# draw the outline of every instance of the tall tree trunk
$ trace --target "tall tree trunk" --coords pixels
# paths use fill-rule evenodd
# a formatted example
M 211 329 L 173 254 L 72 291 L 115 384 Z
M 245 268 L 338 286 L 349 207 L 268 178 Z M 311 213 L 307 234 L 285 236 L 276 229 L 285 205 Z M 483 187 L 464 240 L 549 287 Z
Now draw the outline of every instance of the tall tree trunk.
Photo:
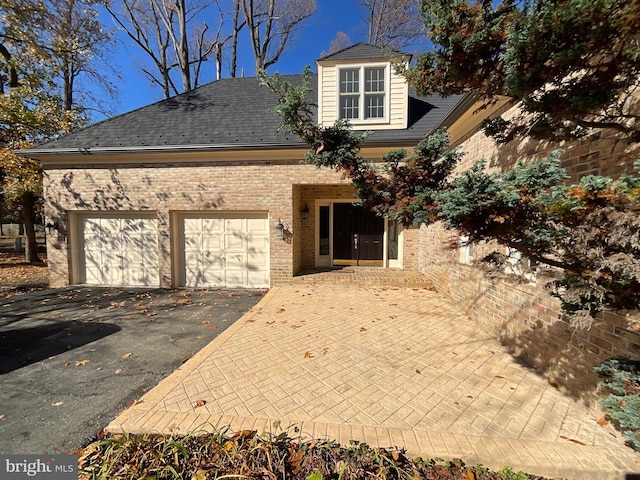
M 26 238 L 25 247 L 25 253 L 26 261 L 31 264 L 38 263 L 40 262 L 40 258 L 38 257 L 35 227 L 35 198 L 31 192 L 27 192 L 22 195 L 22 215 L 25 228 L 25 234 Z
M 231 58 L 230 77 L 236 77 L 237 65 L 237 51 L 240 31 L 246 22 L 239 24 L 240 8 L 240 0 L 236 0 L 235 4 L 233 26 L 233 31 L 231 51 Z
M 189 57 L 189 42 L 187 30 L 186 8 L 187 8 L 186 4 L 184 0 L 180 0 L 175 3 L 178 13 L 178 20 L 179 36 L 176 55 L 178 56 L 178 62 L 180 67 L 183 86 L 183 90 L 186 92 L 192 90 L 191 75 Z

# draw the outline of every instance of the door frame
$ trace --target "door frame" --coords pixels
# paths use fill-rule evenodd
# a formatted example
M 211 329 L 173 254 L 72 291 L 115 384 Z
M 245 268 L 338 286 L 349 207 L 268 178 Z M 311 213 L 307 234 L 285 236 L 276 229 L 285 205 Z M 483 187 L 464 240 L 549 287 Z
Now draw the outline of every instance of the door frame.
M 339 203 L 358 203 L 357 199 L 334 198 L 330 199 L 316 199 L 314 203 L 315 219 L 314 242 L 315 268 L 330 268 L 334 266 L 333 249 L 334 204 Z M 403 262 L 403 234 L 404 230 L 399 223 L 397 225 L 400 229 L 398 236 L 398 259 L 388 259 L 389 237 L 389 220 L 384 217 L 383 248 L 383 266 L 380 268 L 402 268 Z M 320 255 L 320 240 L 319 236 L 320 230 L 320 207 L 329 207 L 329 255 Z

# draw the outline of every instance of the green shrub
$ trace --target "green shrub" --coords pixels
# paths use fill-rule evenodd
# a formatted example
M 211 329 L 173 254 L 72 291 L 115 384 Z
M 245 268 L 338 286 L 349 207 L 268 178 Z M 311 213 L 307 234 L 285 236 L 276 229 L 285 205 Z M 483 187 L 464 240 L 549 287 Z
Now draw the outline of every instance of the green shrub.
M 627 444 L 636 450 L 640 450 L 640 361 L 622 357 L 616 357 L 603 362 L 594 370 L 601 379 L 601 384 L 609 391 L 609 395 L 600 402 L 601 406 L 607 410 L 607 416 L 620 431 L 622 431 Z

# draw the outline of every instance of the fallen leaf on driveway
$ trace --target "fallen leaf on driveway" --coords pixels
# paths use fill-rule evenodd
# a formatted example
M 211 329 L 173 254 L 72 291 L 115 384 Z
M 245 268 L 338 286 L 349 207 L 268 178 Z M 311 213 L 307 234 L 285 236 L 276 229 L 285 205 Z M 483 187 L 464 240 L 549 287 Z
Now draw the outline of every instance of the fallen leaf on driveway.
M 115 373 L 117 375 L 121 374 L 122 372 L 122 368 L 120 368 L 116 370 Z
M 65 361 L 63 365 L 66 367 L 70 365 L 70 362 L 67 361 L 66 363 Z
M 204 406 L 206 403 L 206 401 L 201 399 L 196 401 L 194 406 L 195 408 Z
M 59 406 L 63 405 L 63 401 L 59 401 L 59 402 L 52 403 L 51 405 L 55 407 L 59 407 Z
M 283 308 L 281 308 L 277 310 L 276 313 L 281 313 L 285 312 L 285 309 Z
M 1 420 L 5 418 L 5 415 L 0 415 L 0 420 Z
M 307 359 L 311 358 L 311 355 L 309 351 L 306 351 L 304 355 L 304 358 Z
M 87 364 L 88 362 L 89 364 L 89 360 L 85 359 L 86 360 L 77 361 L 75 362 L 75 366 L 82 366 Z
M 131 356 L 132 356 L 132 352 L 127 352 L 129 353 L 125 353 L 124 356 L 123 354 L 121 358 L 127 358 Z
M 603 426 L 607 424 L 608 424 L 608 422 L 606 418 L 603 417 L 599 419 L 598 418 L 597 423 L 598 425 Z
M 217 329 L 217 326 L 213 325 L 211 326 L 210 326 L 207 328 L 211 331 L 213 331 Z
M 561 439 L 564 439 L 577 444 L 585 446 L 586 444 L 582 442 L 575 439 L 569 438 L 565 436 L 560 436 Z
M 415 371 L 417 374 L 421 374 L 421 371 L 418 369 L 415 370 Z
M 181 363 L 185 363 L 186 362 L 192 358 L 192 356 L 188 356 L 184 357 L 181 361 Z

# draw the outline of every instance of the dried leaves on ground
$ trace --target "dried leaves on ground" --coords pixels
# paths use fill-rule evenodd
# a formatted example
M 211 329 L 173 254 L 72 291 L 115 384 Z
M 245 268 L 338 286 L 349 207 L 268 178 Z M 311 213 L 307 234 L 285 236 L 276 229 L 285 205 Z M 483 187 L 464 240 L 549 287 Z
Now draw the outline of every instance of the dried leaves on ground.
M 24 253 L 9 251 L 0 251 L 0 297 L 6 297 L 35 290 L 41 290 L 48 287 L 48 271 L 45 254 L 39 254 L 43 261 L 42 263 L 33 265 L 26 262 Z
M 79 452 L 79 479 L 132 479 L 147 478 L 203 480 L 218 478 L 247 478 L 271 480 L 284 479 L 317 480 L 331 479 L 354 480 L 358 479 L 493 480 L 550 480 L 545 478 L 514 471 L 507 467 L 497 473 L 481 466 L 466 466 L 462 460 L 420 459 L 409 459 L 403 450 L 391 450 L 372 448 L 363 443 L 353 442 L 348 446 L 341 446 L 331 441 L 305 441 L 289 437 L 287 433 L 258 435 L 256 431 L 246 430 L 232 435 L 222 432 L 182 436 L 148 435 L 115 435 L 93 443 Z

